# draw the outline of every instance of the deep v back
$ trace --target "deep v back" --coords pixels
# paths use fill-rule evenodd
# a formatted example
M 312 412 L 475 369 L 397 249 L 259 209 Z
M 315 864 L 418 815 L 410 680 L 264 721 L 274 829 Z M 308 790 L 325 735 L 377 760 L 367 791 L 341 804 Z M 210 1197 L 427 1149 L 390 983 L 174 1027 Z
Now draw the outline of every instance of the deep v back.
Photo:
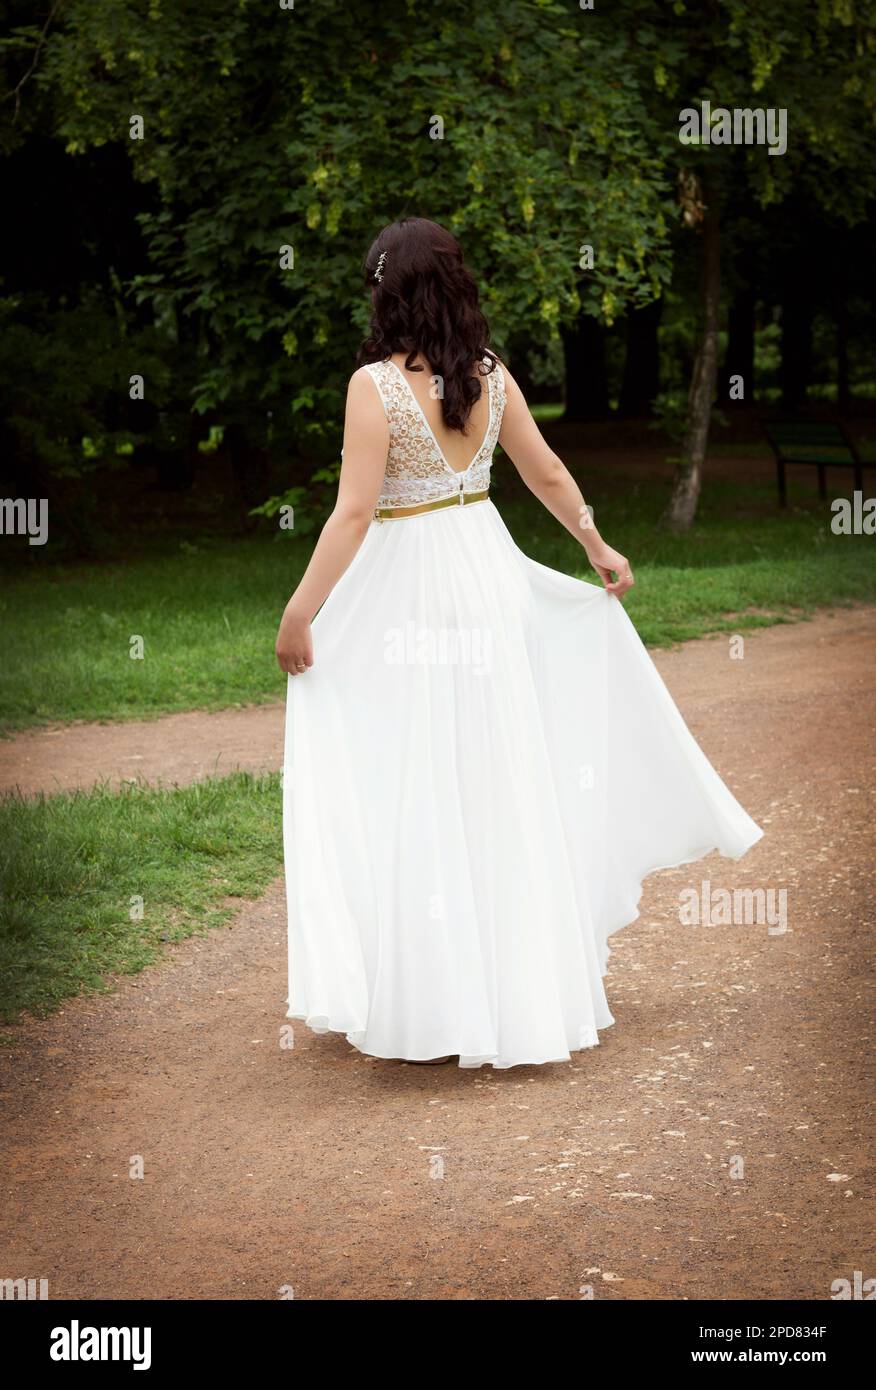
M 486 393 L 487 399 L 487 420 L 486 427 L 480 434 L 480 446 L 465 465 L 460 469 L 455 468 L 450 462 L 430 422 L 425 409 L 418 397 L 408 377 L 400 366 L 391 358 L 391 363 L 396 369 L 410 392 L 414 404 L 422 415 L 427 428 L 443 461 L 454 475 L 458 476 L 466 472 L 477 457 L 489 434 L 492 412 L 492 386 L 489 375 L 486 379 L 487 385 Z
M 505 404 L 505 381 L 500 364 L 483 377 L 488 393 L 488 421 L 482 442 L 468 465 L 462 469 L 454 469 L 448 461 L 407 378 L 395 362 L 388 360 L 366 366 L 378 390 L 387 416 L 390 438 L 383 484 L 378 505 L 382 507 L 408 506 L 437 500 L 458 493 L 479 492 L 488 490 L 492 458 L 500 430 Z

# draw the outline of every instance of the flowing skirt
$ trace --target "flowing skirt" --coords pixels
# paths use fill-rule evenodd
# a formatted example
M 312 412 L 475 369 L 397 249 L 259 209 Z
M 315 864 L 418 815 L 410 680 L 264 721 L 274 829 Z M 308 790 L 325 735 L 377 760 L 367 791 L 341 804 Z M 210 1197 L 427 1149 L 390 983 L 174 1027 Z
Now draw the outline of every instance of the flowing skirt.
M 546 1064 L 598 1043 L 598 1030 L 613 1024 L 603 985 L 611 934 L 636 919 L 644 876 L 659 868 L 690 862 L 714 849 L 737 859 L 763 835 L 711 766 L 691 735 L 619 600 L 599 587 L 552 570 L 522 554 L 491 501 L 371 525 L 359 552 L 313 622 L 314 667 L 288 682 L 284 784 L 284 829 L 289 941 L 288 1018 L 304 1019 L 312 1030 L 341 1030 L 355 1047 L 373 1056 L 417 1060 L 458 1054 L 460 1066 Z

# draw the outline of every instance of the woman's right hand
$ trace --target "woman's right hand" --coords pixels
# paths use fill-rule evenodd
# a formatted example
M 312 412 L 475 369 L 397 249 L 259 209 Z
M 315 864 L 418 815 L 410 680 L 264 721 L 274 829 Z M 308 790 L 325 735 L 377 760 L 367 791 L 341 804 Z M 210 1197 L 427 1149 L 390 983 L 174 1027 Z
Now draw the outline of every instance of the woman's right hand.
M 294 606 L 294 600 L 289 601 L 280 624 L 275 647 L 276 657 L 282 670 L 293 676 L 300 675 L 313 665 L 313 647 L 310 621 Z

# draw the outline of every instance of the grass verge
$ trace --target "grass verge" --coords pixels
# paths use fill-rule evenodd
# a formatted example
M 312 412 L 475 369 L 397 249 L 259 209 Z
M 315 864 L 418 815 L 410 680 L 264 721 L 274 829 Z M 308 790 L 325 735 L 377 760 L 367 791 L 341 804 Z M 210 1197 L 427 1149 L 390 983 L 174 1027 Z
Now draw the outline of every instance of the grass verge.
M 25 800 L 13 795 L 0 799 L 0 1022 L 11 1023 L 21 1010 L 45 1015 L 70 995 L 112 988 L 108 975 L 135 973 L 154 961 L 164 943 L 178 941 L 221 924 L 239 907 L 239 900 L 257 897 L 278 873 L 282 863 L 281 802 L 278 774 L 260 777 L 237 773 L 179 788 L 159 789 L 134 784 L 117 793 L 103 786 L 84 792 Z
M 5 660 L 0 667 L 0 728 L 7 730 L 53 721 L 141 718 L 196 708 L 213 710 L 283 698 L 286 680 L 274 661 L 273 646 L 279 617 L 308 560 L 314 541 L 282 533 L 236 541 L 211 537 L 133 553 L 124 561 L 76 566 L 51 564 L 50 557 L 5 579 L 0 604 L 0 621 L 6 634 Z M 592 479 L 580 468 L 577 472 L 602 534 L 631 559 L 638 580 L 627 607 L 646 644 L 665 645 L 708 633 L 794 619 L 820 606 L 876 600 L 876 538 L 832 534 L 830 509 L 803 483 L 794 483 L 801 501 L 779 513 L 771 473 L 759 483 L 709 479 L 694 531 L 680 538 L 659 530 L 656 524 L 667 497 L 666 481 L 601 473 Z M 581 548 L 525 490 L 506 458 L 496 464 L 493 498 L 521 549 L 542 563 L 579 577 L 594 578 Z

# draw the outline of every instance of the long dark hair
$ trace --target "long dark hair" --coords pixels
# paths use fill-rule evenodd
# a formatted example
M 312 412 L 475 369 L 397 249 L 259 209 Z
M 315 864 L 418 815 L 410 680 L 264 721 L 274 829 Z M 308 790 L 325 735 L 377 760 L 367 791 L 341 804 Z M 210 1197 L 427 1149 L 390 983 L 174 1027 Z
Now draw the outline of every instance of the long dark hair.
M 443 382 L 442 413 L 446 425 L 465 434 L 470 414 L 483 389 L 478 377 L 494 370 L 498 359 L 487 345 L 490 330 L 479 307 L 477 286 L 455 238 L 442 226 L 421 217 L 401 218 L 383 229 L 370 247 L 363 266 L 365 283 L 373 289 L 370 331 L 357 356 L 358 366 L 385 360 L 394 352 L 405 352 L 408 370 L 424 370 L 413 362 L 420 353 Z

